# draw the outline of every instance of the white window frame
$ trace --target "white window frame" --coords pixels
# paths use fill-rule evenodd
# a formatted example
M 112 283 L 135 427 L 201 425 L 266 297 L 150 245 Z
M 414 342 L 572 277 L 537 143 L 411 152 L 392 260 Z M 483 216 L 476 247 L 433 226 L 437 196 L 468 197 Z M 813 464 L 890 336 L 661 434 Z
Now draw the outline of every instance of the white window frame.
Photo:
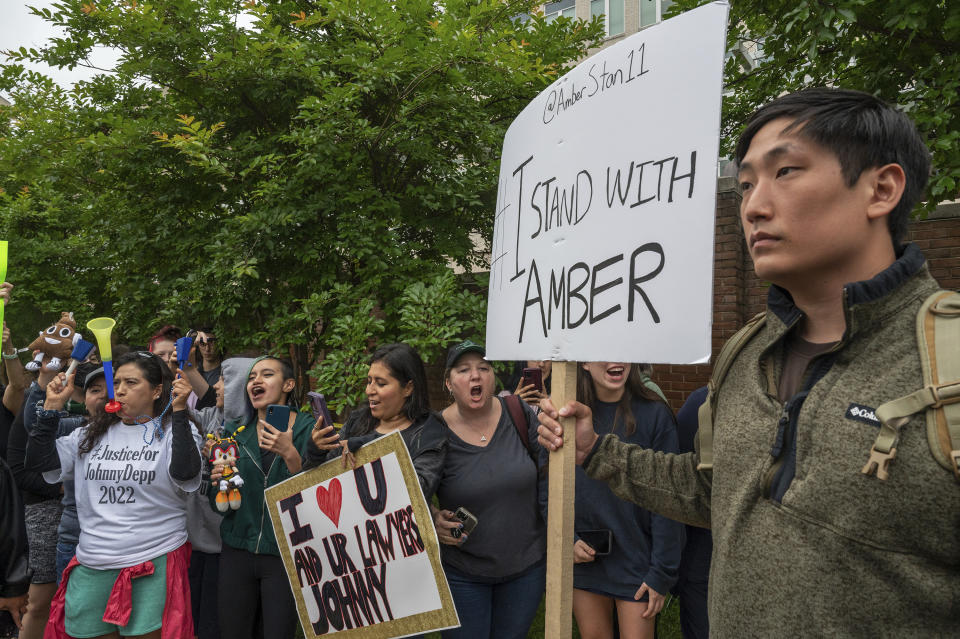
M 654 23 L 646 25 L 642 25 L 642 6 L 644 2 L 650 0 L 638 0 L 637 6 L 638 10 L 638 20 L 641 22 L 639 27 L 641 30 L 647 27 L 660 22 L 663 20 L 663 0 L 654 0 L 656 8 L 656 18 Z
M 624 30 L 616 34 L 611 34 L 610 29 L 610 0 L 602 0 L 604 5 L 604 9 L 603 13 L 605 34 L 608 38 L 620 36 L 626 33 L 626 24 L 623 25 Z M 593 16 L 593 2 L 598 0 L 590 0 L 590 11 L 591 19 Z M 626 12 L 626 4 L 627 0 L 615 0 L 624 4 L 624 19 Z

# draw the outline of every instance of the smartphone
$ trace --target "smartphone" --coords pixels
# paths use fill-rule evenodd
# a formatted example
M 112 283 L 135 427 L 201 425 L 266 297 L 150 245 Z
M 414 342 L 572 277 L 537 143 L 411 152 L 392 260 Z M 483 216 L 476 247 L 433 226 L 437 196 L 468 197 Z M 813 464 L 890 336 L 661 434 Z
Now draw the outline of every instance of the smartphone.
M 478 519 L 466 509 L 460 506 L 454 513 L 455 517 L 463 524 L 461 528 L 456 528 L 451 531 L 451 536 L 458 538 L 463 534 L 469 534 L 474 530 L 478 523 Z
M 290 412 L 290 407 L 285 405 L 270 404 L 267 408 L 266 417 L 265 421 L 279 431 L 283 432 L 287 430 Z
M 328 426 L 332 426 L 334 422 L 328 408 L 323 394 L 312 391 L 309 391 L 307 396 L 311 406 L 311 411 L 315 420 L 319 418 L 322 414 L 324 422 L 324 429 Z
M 575 531 L 575 534 L 588 545 L 595 550 L 595 555 L 606 555 L 610 554 L 612 543 L 612 531 L 608 529 L 600 529 L 596 530 L 591 530 Z
M 542 372 L 540 368 L 535 367 L 531 368 L 524 368 L 522 372 L 522 382 L 521 386 L 525 387 L 533 384 L 538 392 L 543 392 L 543 385 Z

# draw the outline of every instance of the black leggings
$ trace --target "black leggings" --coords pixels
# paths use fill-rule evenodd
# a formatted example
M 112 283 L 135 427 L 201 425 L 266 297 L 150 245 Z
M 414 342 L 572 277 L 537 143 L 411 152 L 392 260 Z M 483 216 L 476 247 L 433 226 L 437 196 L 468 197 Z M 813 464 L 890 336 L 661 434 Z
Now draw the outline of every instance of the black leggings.
M 262 618 L 263 636 L 272 639 L 293 639 L 298 622 L 297 610 L 282 560 L 279 556 L 252 553 L 223 544 L 219 565 L 218 605 L 220 630 L 222 639 L 253 639 L 258 635 L 257 624 L 258 611 Z

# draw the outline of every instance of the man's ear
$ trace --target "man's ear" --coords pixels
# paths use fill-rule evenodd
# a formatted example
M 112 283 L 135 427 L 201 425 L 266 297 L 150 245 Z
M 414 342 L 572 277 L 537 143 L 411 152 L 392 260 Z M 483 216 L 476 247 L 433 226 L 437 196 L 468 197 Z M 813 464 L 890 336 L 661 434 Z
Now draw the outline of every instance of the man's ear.
M 867 211 L 868 218 L 877 219 L 889 215 L 899 203 L 905 189 L 906 176 L 902 167 L 894 162 L 870 170 L 868 177 L 871 191 Z

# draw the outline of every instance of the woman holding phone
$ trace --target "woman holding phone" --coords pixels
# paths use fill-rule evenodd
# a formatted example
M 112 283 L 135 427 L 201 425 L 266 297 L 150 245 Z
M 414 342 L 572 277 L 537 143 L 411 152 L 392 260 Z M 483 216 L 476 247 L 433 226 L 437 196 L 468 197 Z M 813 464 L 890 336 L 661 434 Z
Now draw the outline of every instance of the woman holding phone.
M 667 593 L 677 580 L 684 539 L 683 525 L 650 512 L 615 496 L 606 483 L 591 479 L 578 465 L 576 474 L 573 612 L 582 637 L 586 639 L 613 639 L 613 613 L 617 615 L 620 637 L 624 639 L 653 638 L 656 614 L 662 609 Z M 625 441 L 669 453 L 678 453 L 678 435 L 672 413 L 660 396 L 646 385 L 639 365 L 614 362 L 590 362 L 579 365 L 577 399 L 592 409 L 595 429 L 599 433 L 613 433 Z
M 513 394 L 532 406 L 538 412 L 540 400 L 550 395 L 551 384 L 550 377 L 552 370 L 552 360 L 530 360 L 525 362 L 519 362 L 516 367 L 518 371 L 516 372 L 517 382 Z
M 304 468 L 309 469 L 341 454 L 347 461 L 354 451 L 362 445 L 379 437 L 394 432 L 400 432 L 408 448 L 424 494 L 428 501 L 435 491 L 447 449 L 446 433 L 443 425 L 430 410 L 425 371 L 421 358 L 411 346 L 400 343 L 379 347 L 371 357 L 365 392 L 367 401 L 350 415 L 338 435 L 331 424 L 326 425 L 319 422 L 308 445 Z
M 241 500 L 239 508 L 226 508 L 220 528 L 222 547 L 219 564 L 218 609 L 221 635 L 233 639 L 251 638 L 256 634 L 258 611 L 268 636 L 280 639 L 293 639 L 297 624 L 297 613 L 264 498 L 265 489 L 293 476 L 301 470 L 301 459 L 314 422 L 308 414 L 281 410 L 288 407 L 296 385 L 291 364 L 273 357 L 260 357 L 250 368 L 246 382 L 247 418 L 224 424 L 224 437 L 233 437 L 236 442 L 235 469 L 244 482 L 239 489 Z M 211 482 L 218 487 L 225 468 L 224 463 L 216 463 L 211 470 Z M 216 498 L 220 491 L 214 488 L 209 493 L 212 507 L 217 508 Z M 282 412 L 288 416 L 278 421 L 272 416 Z
M 484 347 L 466 340 L 449 350 L 444 382 L 454 401 L 441 414 L 448 427 L 448 451 L 437 492 L 441 508 L 433 513 L 445 572 L 462 626 L 458 629 L 443 632 L 444 639 L 525 639 L 543 595 L 545 587 L 546 530 L 539 504 L 540 476 L 535 458 L 540 450 L 536 438 L 537 419 L 532 407 L 514 397 L 496 398 L 493 366 L 484 357 Z

